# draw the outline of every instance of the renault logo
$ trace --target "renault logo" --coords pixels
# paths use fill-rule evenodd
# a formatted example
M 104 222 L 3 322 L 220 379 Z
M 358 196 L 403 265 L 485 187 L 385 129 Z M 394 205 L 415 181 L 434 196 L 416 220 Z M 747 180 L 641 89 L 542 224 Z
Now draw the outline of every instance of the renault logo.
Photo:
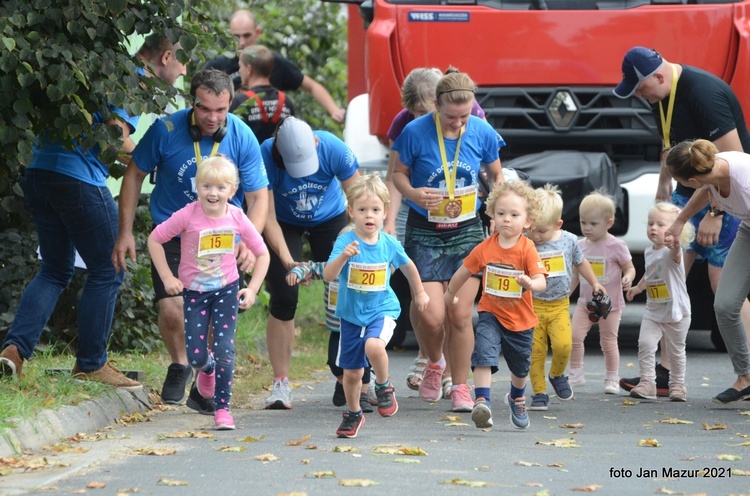
M 548 114 L 553 124 L 557 128 L 567 128 L 571 125 L 573 120 L 577 113 L 578 109 L 572 96 L 567 90 L 561 90 L 556 92 L 550 104 L 547 108 Z

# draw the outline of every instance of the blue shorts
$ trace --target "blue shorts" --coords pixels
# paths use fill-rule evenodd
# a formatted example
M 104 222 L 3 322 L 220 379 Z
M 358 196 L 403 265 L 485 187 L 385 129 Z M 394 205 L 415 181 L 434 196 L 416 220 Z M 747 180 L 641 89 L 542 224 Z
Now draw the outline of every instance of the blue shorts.
M 531 355 L 533 339 L 533 328 L 521 331 L 510 331 L 504 328 L 492 312 L 479 312 L 474 349 L 471 359 L 472 365 L 472 371 L 476 367 L 490 367 L 493 374 L 497 372 L 500 352 L 504 357 L 507 365 L 511 373 L 515 376 L 521 378 L 528 376 L 531 360 Z
M 697 253 L 696 262 L 700 263 L 708 260 L 708 264 L 719 268 L 723 267 L 730 248 L 736 236 L 741 220 L 726 213 L 722 217 L 722 226 L 719 235 L 719 239 L 716 245 L 705 247 L 701 245 L 696 241 L 692 241 L 688 250 Z M 697 233 L 699 225 L 708 212 L 710 206 L 707 206 L 689 220 L 694 227 Z M 682 195 L 674 191 L 671 197 L 671 203 L 683 208 L 691 197 Z
M 353 370 L 370 367 L 366 356 L 365 349 L 365 344 L 368 339 L 375 338 L 383 340 L 386 345 L 393 335 L 396 324 L 396 320 L 391 317 L 386 316 L 378 319 L 367 326 L 358 326 L 341 318 L 341 327 L 338 354 L 336 361 L 336 365 L 342 369 L 347 370 Z

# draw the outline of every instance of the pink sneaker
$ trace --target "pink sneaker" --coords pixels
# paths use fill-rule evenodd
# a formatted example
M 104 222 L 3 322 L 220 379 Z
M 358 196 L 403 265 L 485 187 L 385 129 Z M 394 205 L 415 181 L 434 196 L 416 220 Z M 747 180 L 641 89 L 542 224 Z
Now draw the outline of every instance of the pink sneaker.
M 442 396 L 442 389 L 441 380 L 445 366 L 441 366 L 433 362 L 429 362 L 427 367 L 425 369 L 422 381 L 419 388 L 419 395 L 424 401 L 433 402 L 438 401 Z
M 199 371 L 197 376 L 196 383 L 197 388 L 201 396 L 208 399 L 213 398 L 215 391 L 215 370 L 209 374 L 203 371 Z
M 450 391 L 450 397 L 452 405 L 452 412 L 472 412 L 474 405 L 470 395 L 470 387 L 466 384 L 460 384 Z
M 235 430 L 235 426 L 234 421 L 232 416 L 227 409 L 219 409 L 214 413 L 215 425 L 216 430 Z

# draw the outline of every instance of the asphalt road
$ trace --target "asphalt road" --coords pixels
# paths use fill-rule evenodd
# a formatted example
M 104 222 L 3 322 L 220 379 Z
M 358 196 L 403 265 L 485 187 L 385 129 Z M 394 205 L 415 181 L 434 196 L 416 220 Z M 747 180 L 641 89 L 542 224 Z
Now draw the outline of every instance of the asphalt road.
M 504 367 L 493 378 L 493 409 L 495 428 L 488 430 L 475 429 L 468 414 L 451 414 L 447 400 L 432 404 L 419 400 L 417 393 L 405 388 L 405 375 L 416 351 L 391 352 L 392 378 L 397 388 L 399 412 L 389 419 L 370 413 L 357 439 L 339 439 L 334 435 L 343 411 L 330 403 L 334 380 L 324 372 L 317 383 L 301 384 L 294 390 L 295 400 L 292 411 L 264 411 L 259 397 L 252 408 L 234 409 L 237 431 L 211 431 L 212 417 L 198 416 L 184 407 L 154 415 L 150 421 L 112 428 L 101 441 L 83 441 L 75 446 L 86 453 L 41 451 L 48 461 L 71 465 L 0 476 L 0 494 L 22 494 L 35 488 L 43 494 L 186 494 L 268 495 L 289 494 L 325 495 L 416 494 L 504 494 L 555 495 L 586 489 L 601 494 L 727 494 L 750 493 L 750 474 L 750 459 L 750 402 L 722 407 L 711 402 L 712 396 L 729 386 L 734 378 L 727 355 L 714 351 L 707 332 L 692 332 L 688 339 L 687 403 L 672 403 L 666 400 L 630 402 L 628 397 L 603 394 L 603 360 L 595 340 L 587 340 L 586 369 L 587 384 L 575 390 L 575 399 L 565 402 L 552 398 L 548 412 L 530 412 L 532 426 L 524 431 L 512 428 L 502 399 L 509 387 L 509 375 Z M 638 331 L 631 327 L 622 330 L 621 375 L 637 375 L 637 350 L 633 345 Z M 402 448 L 419 448 L 427 455 L 385 454 Z M 378 484 L 353 488 L 342 485 L 355 478 Z M 657 440 L 658 447 L 639 447 L 639 440 Z M 85 489 L 91 483 L 105 484 L 103 489 Z M 723 428 L 707 430 L 704 424 Z

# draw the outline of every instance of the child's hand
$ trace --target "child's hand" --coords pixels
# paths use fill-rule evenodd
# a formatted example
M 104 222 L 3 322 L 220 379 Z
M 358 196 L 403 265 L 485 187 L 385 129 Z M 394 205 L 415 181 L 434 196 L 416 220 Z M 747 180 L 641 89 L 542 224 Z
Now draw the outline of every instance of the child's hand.
M 430 299 L 425 291 L 421 291 L 420 293 L 416 294 L 414 298 L 414 302 L 416 307 L 420 312 L 426 309 Z
M 162 280 L 165 289 L 167 293 L 172 296 L 177 296 L 183 291 L 184 287 L 182 283 L 178 278 L 173 276 L 170 276 Z
M 286 276 L 286 281 L 289 286 L 294 286 L 299 283 L 299 279 L 297 275 L 293 272 L 288 272 Z
M 444 303 L 447 307 L 451 307 L 454 305 L 458 303 L 458 297 L 454 294 L 451 293 L 446 290 L 444 294 Z
M 623 290 L 628 290 L 631 288 L 632 284 L 632 280 L 628 275 L 624 275 L 626 276 L 623 276 L 621 281 Z
M 344 257 L 348 259 L 354 256 L 359 254 L 360 252 L 358 248 L 358 243 L 357 241 L 353 241 L 353 242 L 346 246 L 342 253 Z
M 607 295 L 607 292 L 604 286 L 602 285 L 597 281 L 592 287 L 593 289 L 593 295 L 597 295 L 600 290 L 605 295 Z
M 516 280 L 522 288 L 528 290 L 530 289 L 532 284 L 532 280 L 528 275 L 524 274 L 515 277 Z
M 629 302 L 633 300 L 635 296 L 641 293 L 642 291 L 637 286 L 628 289 L 626 294 L 626 298 Z
M 238 295 L 238 305 L 240 309 L 245 310 L 251 307 L 255 302 L 256 298 L 256 294 L 249 288 L 244 288 L 239 290 Z

